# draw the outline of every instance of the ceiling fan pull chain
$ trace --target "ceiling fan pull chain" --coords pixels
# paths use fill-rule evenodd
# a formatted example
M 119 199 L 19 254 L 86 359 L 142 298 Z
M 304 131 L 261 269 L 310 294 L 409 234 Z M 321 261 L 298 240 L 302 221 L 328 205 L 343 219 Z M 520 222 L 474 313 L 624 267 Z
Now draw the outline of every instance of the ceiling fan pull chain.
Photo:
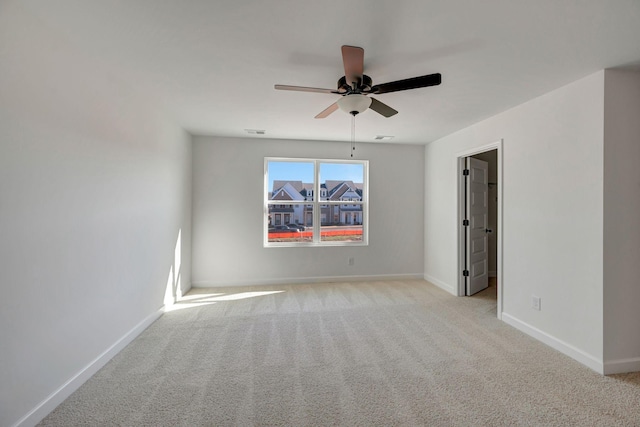
M 351 158 L 353 158 L 353 151 L 355 151 L 355 115 L 352 115 L 351 132 Z

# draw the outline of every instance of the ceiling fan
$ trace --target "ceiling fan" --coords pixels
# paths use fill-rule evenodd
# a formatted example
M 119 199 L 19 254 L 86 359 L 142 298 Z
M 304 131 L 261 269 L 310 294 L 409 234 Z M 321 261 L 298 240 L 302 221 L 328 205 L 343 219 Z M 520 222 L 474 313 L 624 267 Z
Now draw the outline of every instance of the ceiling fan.
M 340 99 L 314 117 L 320 119 L 328 116 L 339 108 L 354 116 L 369 108 L 386 117 L 390 117 L 398 113 L 396 110 L 372 97 L 366 96 L 370 94 L 381 94 L 438 85 L 441 83 L 441 74 L 437 73 L 374 85 L 372 79 L 363 73 L 364 67 L 364 48 L 342 45 L 342 53 L 345 75 L 337 81 L 337 90 L 276 84 L 274 89 L 342 95 Z

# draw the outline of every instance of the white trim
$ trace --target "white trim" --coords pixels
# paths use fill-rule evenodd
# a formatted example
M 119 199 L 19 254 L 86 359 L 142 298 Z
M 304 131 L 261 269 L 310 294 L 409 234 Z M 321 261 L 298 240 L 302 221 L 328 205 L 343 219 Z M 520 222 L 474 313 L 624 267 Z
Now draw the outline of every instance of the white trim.
M 457 207 L 458 217 L 457 221 L 458 247 L 458 259 L 456 277 L 458 278 L 457 291 L 453 295 L 462 296 L 466 296 L 466 285 L 464 276 L 460 273 L 466 268 L 465 261 L 465 231 L 462 222 L 464 219 L 466 214 L 465 209 L 465 180 L 463 172 L 466 166 L 466 156 L 457 156 L 457 171 L 458 193 L 458 203 Z
M 117 354 L 123 349 L 164 313 L 164 307 L 144 319 L 95 359 L 60 387 L 52 393 L 28 413 L 15 423 L 14 427 L 23 427 L 36 425 L 104 366 Z
M 604 367 L 604 375 L 618 374 L 632 372 L 636 372 L 640 371 L 640 358 L 630 358 L 628 359 L 622 359 L 605 362 Z
M 426 274 L 424 274 L 424 280 L 425 280 L 442 289 L 451 294 L 455 296 L 457 296 L 456 288 L 455 287 L 436 278 L 430 275 Z
M 458 222 L 457 226 L 458 234 L 458 259 L 456 275 L 458 279 L 457 292 L 458 297 L 466 294 L 462 272 L 464 268 L 464 231 L 462 225 L 462 220 L 464 216 L 463 208 L 464 184 L 461 178 L 464 167 L 464 158 L 489 151 L 493 150 L 497 150 L 497 185 L 498 208 L 497 229 L 498 237 L 496 242 L 497 246 L 497 270 L 495 275 L 498 279 L 497 302 L 497 318 L 502 320 L 504 287 L 503 262 L 503 180 L 503 139 L 498 140 L 498 141 L 457 153 L 455 159 L 457 163 L 458 201 Z
M 581 350 L 526 323 L 506 313 L 502 313 L 502 320 L 506 323 L 549 346 L 558 351 L 590 368 L 598 373 L 605 374 L 604 364 L 601 360 Z
M 223 287 L 258 286 L 269 285 L 267 286 L 278 285 L 321 283 L 376 281 L 414 280 L 423 280 L 423 273 L 415 273 L 412 274 L 367 275 L 341 276 L 306 277 L 290 278 L 265 279 L 238 281 L 226 281 L 222 282 L 214 281 L 200 281 L 192 282 L 192 288 Z

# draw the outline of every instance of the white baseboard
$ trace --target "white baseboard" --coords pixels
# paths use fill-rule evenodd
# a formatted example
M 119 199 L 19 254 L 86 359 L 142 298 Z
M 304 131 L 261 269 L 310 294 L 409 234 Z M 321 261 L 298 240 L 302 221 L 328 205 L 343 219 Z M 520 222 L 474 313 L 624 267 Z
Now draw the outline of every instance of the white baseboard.
M 627 359 L 622 359 L 610 361 L 605 362 L 604 367 L 604 375 L 618 374 L 632 372 L 636 372 L 640 371 L 640 358 L 631 358 Z
M 415 280 L 423 279 L 422 273 L 414 274 L 367 275 L 349 276 L 334 276 L 289 278 L 267 279 L 232 281 L 217 282 L 219 281 L 195 281 L 190 285 L 194 288 L 219 287 L 254 286 L 277 285 L 320 283 L 350 282 L 373 281 Z
M 79 372 L 71 378 L 59 388 L 52 393 L 14 425 L 14 427 L 21 427 L 34 426 L 51 412 L 74 392 L 118 353 L 164 313 L 164 309 L 161 309 L 156 312 L 148 316 Z
M 581 350 L 526 323 L 506 313 L 502 312 L 502 320 L 508 324 L 542 342 L 547 345 L 579 362 L 600 374 L 605 374 L 604 365 L 602 361 L 593 356 L 588 354 Z
M 423 278 L 427 281 L 455 296 L 457 296 L 457 289 L 454 287 L 434 277 L 427 274 L 424 274 Z

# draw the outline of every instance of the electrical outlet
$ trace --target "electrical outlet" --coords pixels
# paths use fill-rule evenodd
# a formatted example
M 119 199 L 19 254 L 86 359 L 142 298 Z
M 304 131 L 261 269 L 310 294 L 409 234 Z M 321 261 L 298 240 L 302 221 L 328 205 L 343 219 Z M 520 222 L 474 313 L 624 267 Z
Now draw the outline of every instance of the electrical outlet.
M 541 309 L 541 298 L 534 295 L 532 295 L 531 305 L 534 310 L 540 311 Z
M 348 260 L 348 264 L 349 266 L 353 266 L 355 262 L 355 261 L 354 257 L 349 257 Z

